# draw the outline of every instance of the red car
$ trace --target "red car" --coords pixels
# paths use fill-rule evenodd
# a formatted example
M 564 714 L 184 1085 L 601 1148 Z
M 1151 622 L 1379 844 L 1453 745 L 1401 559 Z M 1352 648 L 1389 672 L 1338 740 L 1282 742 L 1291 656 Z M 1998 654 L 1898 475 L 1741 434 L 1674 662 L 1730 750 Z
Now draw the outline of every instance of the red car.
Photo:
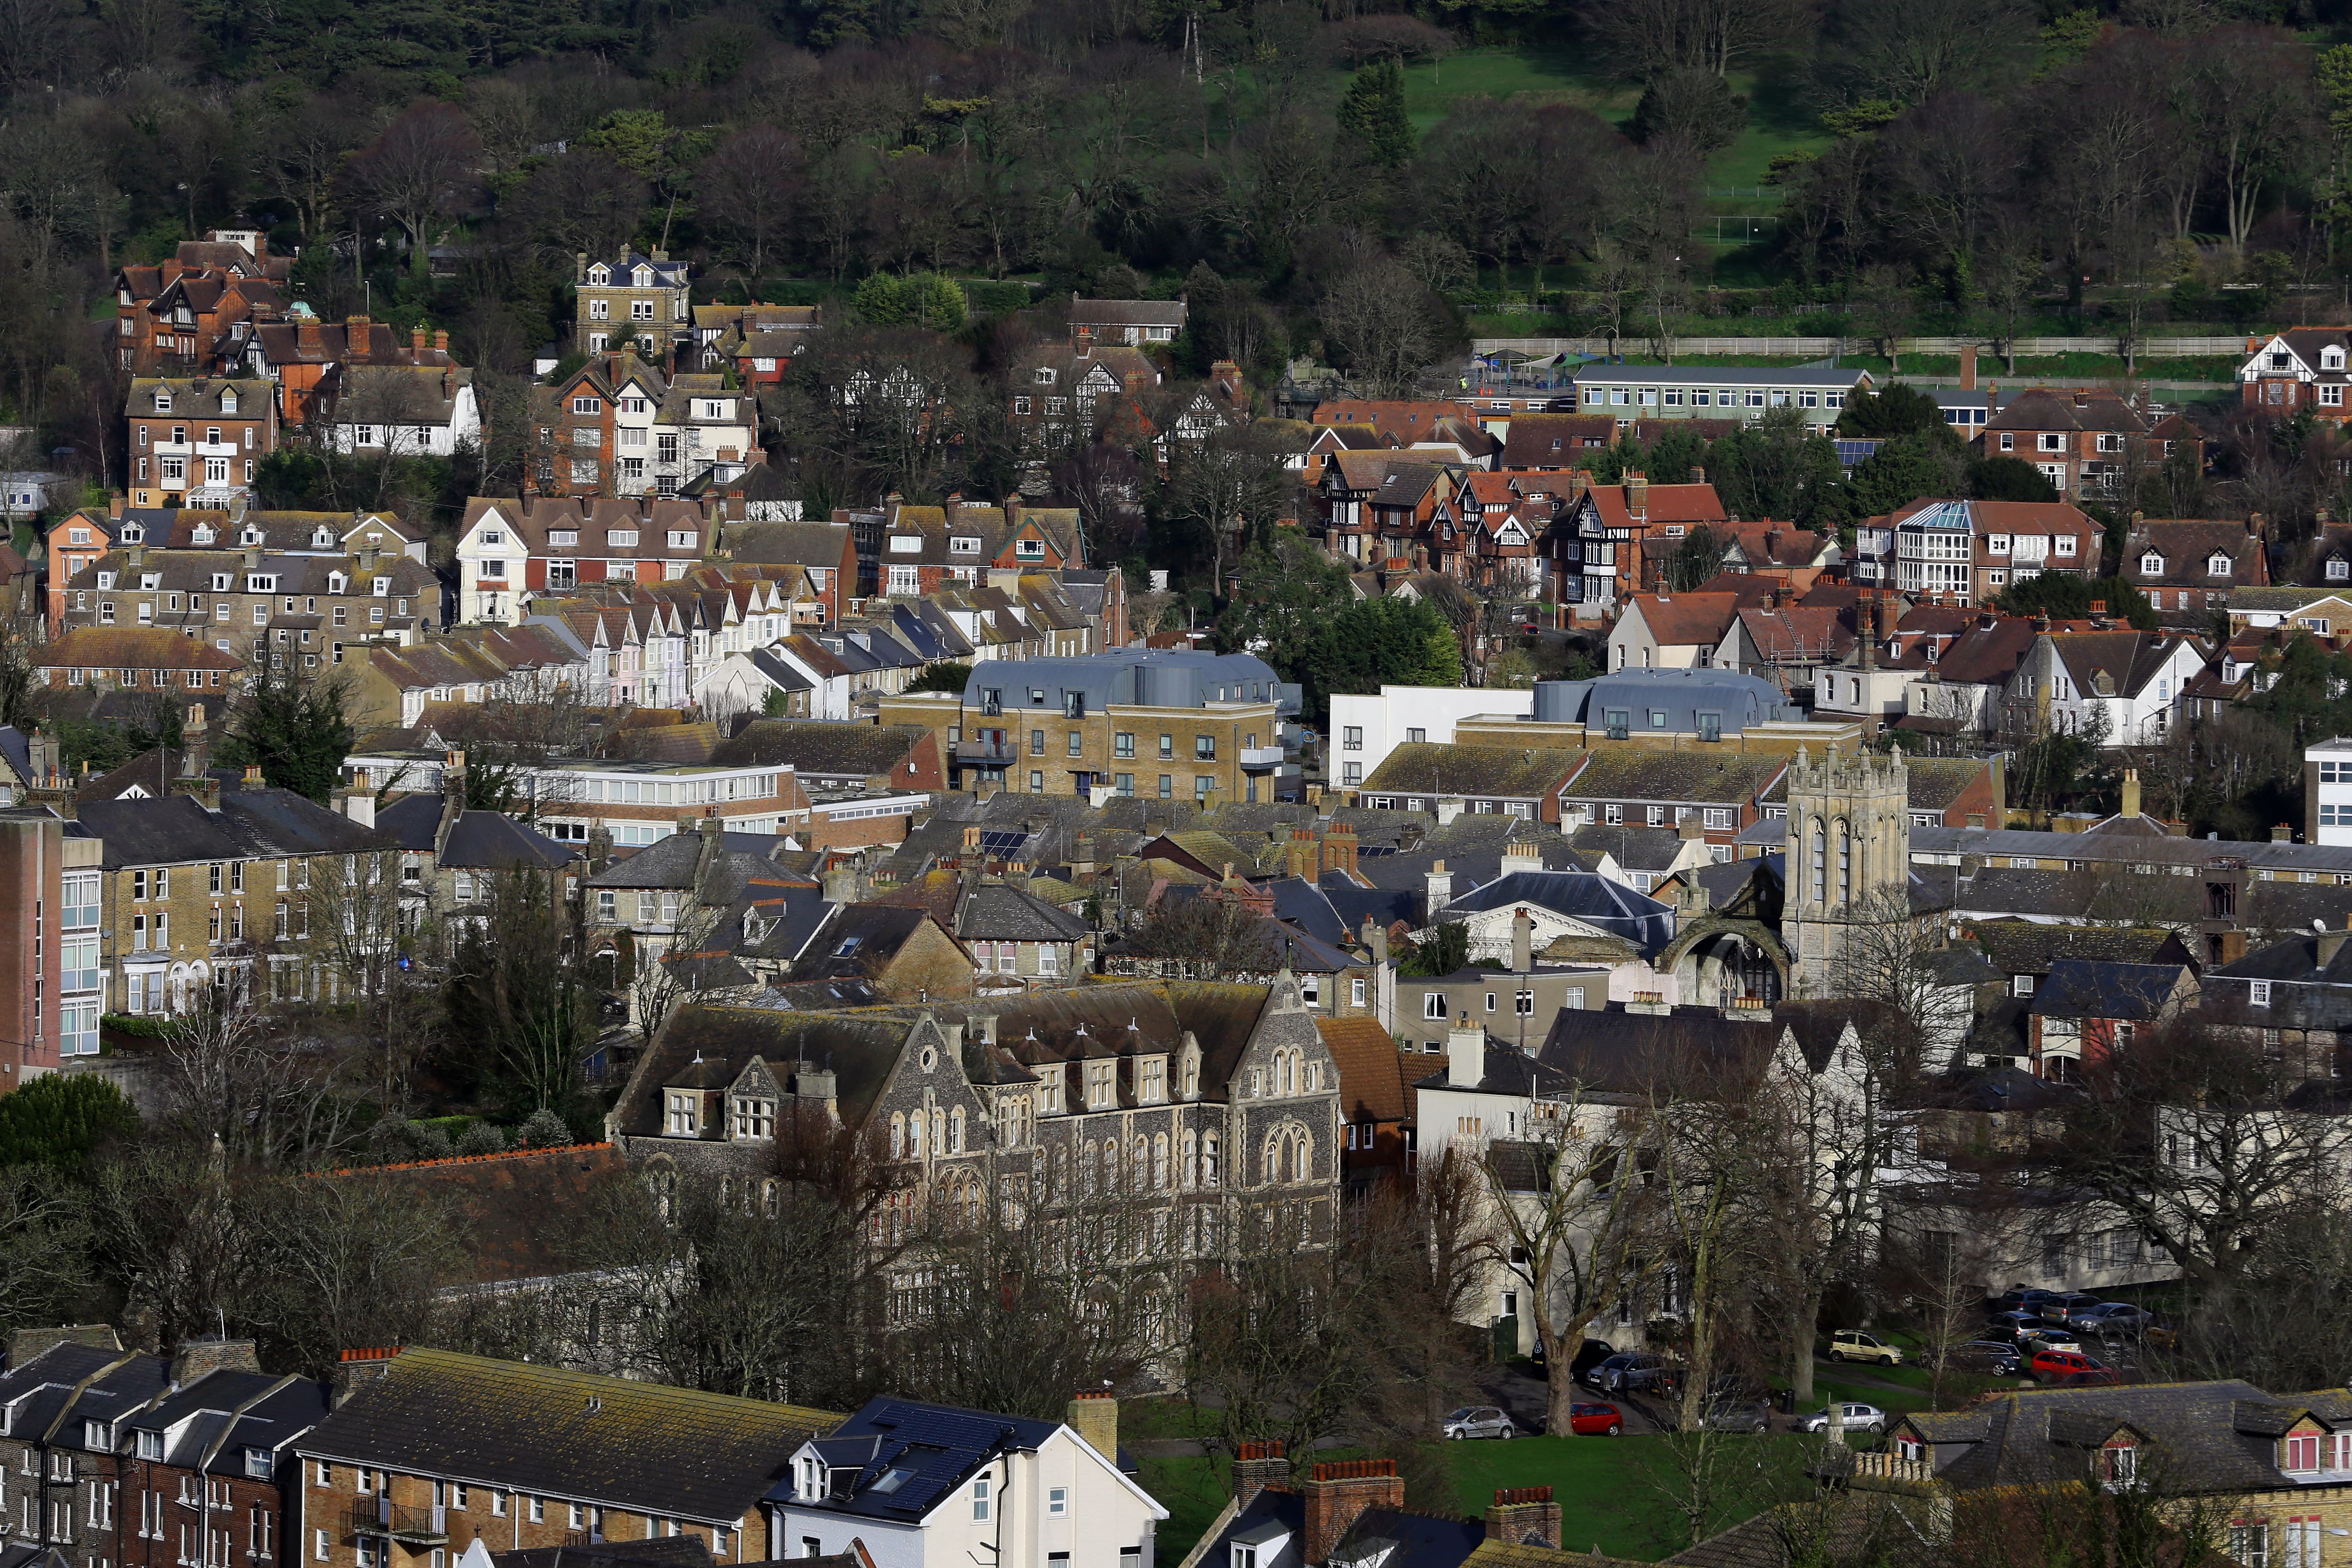
M 1607 1404 L 1580 1404 L 1571 1405 L 1570 1425 L 1573 1435 L 1603 1435 L 1612 1436 L 1621 1436 L 1622 1424 L 1621 1414 L 1616 1406 Z
M 2031 1355 L 2026 1365 L 2027 1372 L 2039 1382 L 2047 1384 L 2064 1383 L 2072 1385 L 2111 1384 L 2117 1381 L 2116 1371 L 2096 1361 L 2078 1353 L 2054 1351 L 2039 1351 Z

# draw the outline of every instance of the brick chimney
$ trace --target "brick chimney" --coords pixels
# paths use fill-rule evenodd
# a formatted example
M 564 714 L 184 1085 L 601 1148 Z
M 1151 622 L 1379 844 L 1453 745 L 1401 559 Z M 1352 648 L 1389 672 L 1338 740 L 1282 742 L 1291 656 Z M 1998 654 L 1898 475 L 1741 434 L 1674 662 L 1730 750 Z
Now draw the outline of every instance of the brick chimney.
M 1644 472 L 1628 471 L 1623 476 L 1623 489 L 1625 503 L 1633 521 L 1638 523 L 1646 521 L 1646 507 L 1649 484 Z
M 1234 1493 L 1236 1504 L 1244 1507 L 1258 1492 L 1269 1487 L 1286 1489 L 1291 1466 L 1284 1454 L 1284 1444 L 1279 1441 L 1240 1443 L 1231 1468 Z
M 1959 389 L 1965 391 L 1976 390 L 1977 379 L 1978 349 L 1974 344 L 1963 345 L 1959 356 Z
M 1486 1539 L 1513 1545 L 1536 1545 L 1559 1550 L 1562 1530 L 1562 1512 L 1550 1486 L 1496 1489 L 1485 1515 Z
M 1076 1394 L 1068 1405 L 1066 1423 L 1100 1454 L 1116 1464 L 1118 1446 L 1118 1401 L 1108 1391 L 1081 1392 Z
M 361 1385 L 384 1376 L 401 1347 L 388 1347 L 343 1350 L 331 1379 L 332 1404 L 340 1408 Z
M 173 1387 L 184 1388 L 215 1371 L 230 1370 L 257 1373 L 260 1372 L 254 1342 L 207 1337 L 185 1342 L 177 1348 L 173 1356 L 169 1376 Z
M 421 325 L 412 329 L 411 339 L 412 353 L 421 360 L 426 350 L 429 339 L 426 331 Z
M 1375 1506 L 1402 1510 L 1404 1503 L 1404 1488 L 1393 1460 L 1354 1460 L 1316 1464 L 1309 1480 L 1298 1489 L 1305 1500 L 1302 1556 L 1310 1568 L 1326 1563 L 1363 1512 Z
M 436 352 L 446 354 L 449 350 L 449 334 L 446 329 L 436 329 L 433 335 L 433 346 Z
M 1328 830 L 1321 842 L 1320 869 L 1325 870 L 1342 870 L 1353 876 L 1358 870 L 1359 845 L 1357 836 L 1351 825 L 1338 822 Z

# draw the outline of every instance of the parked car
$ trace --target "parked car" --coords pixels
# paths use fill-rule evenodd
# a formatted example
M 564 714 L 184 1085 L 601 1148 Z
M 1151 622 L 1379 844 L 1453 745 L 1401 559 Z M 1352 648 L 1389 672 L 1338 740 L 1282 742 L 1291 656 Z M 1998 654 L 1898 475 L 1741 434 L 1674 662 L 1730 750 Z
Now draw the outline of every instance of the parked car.
M 1834 1362 L 1870 1362 L 1890 1366 L 1901 1364 L 1903 1357 L 1900 1350 L 1873 1334 L 1859 1331 L 1833 1331 L 1827 1358 Z
M 2019 1343 L 2031 1337 L 2045 1333 L 2063 1334 L 2066 1331 L 2063 1324 L 2032 1312 L 2013 1311 L 1996 1314 L 1989 1321 L 1982 1336 L 1986 1339 Z
M 1610 1393 L 1635 1390 L 1654 1384 L 1664 1364 L 1662 1357 L 1648 1352 L 1620 1352 L 1599 1363 L 1588 1380 L 1591 1385 Z
M 2012 1311 L 2037 1311 L 2042 1304 L 2054 1297 L 2055 1293 L 2043 1289 L 2031 1289 L 2019 1286 L 2012 1288 L 1995 1300 L 1991 1310 L 1995 1314 Z
M 1885 1430 L 1887 1419 L 1885 1412 L 1867 1404 L 1851 1403 L 1841 1405 L 1843 1430 L 1882 1433 Z M 1829 1429 L 1831 1411 L 1827 1407 L 1800 1418 L 1797 1428 L 1805 1432 L 1822 1432 Z
M 1508 1439 L 1515 1436 L 1515 1425 L 1509 1416 L 1496 1406 L 1461 1407 L 1448 1415 L 1444 1422 L 1444 1436 L 1449 1439 L 1488 1438 Z
M 2062 1293 L 2053 1300 L 2042 1303 L 2040 1309 L 2046 1315 L 2065 1319 L 2070 1318 L 2077 1312 L 2101 1303 L 2105 1299 L 2094 1293 L 2077 1291 Z
M 2017 1342 L 2021 1352 L 2049 1351 L 2068 1353 L 2081 1353 L 2083 1347 L 2080 1338 L 2072 1331 L 2046 1320 L 2042 1327 L 2026 1331 Z
M 2135 1335 L 2155 1321 L 2154 1314 L 2132 1304 L 2118 1302 L 2105 1302 L 2088 1306 L 2070 1314 L 2067 1320 L 2069 1326 L 2081 1332 L 2105 1338 Z
M 1711 1431 L 1762 1433 L 1769 1429 L 1769 1407 L 1761 1401 L 1727 1400 L 1711 1404 L 1702 1415 L 1705 1427 Z
M 2113 1370 L 2093 1359 L 2080 1353 L 2042 1349 L 2032 1353 L 2026 1363 L 2027 1369 L 2036 1380 L 2046 1384 L 2055 1383 L 2061 1379 L 2096 1372 L 2105 1375 L 2096 1381 L 2111 1383 L 2116 1380 Z
M 1622 1428 L 1622 1416 L 1617 1406 L 1603 1403 L 1571 1405 L 1570 1422 L 1571 1434 L 1579 1436 L 1598 1435 L 1612 1436 L 1621 1436 Z
M 2013 1345 L 1988 1340 L 1969 1342 L 1955 1348 L 1950 1353 L 1951 1363 L 1967 1370 L 1977 1371 L 1998 1376 L 2014 1376 L 2020 1372 L 2021 1363 L 2020 1352 Z

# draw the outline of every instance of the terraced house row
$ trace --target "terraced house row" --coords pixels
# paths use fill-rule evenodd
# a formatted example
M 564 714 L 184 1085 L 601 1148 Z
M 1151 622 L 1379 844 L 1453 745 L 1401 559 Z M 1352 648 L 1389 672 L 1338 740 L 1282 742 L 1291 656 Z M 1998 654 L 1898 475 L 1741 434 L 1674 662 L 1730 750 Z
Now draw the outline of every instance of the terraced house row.
M 279 1568 L 293 1562 L 338 1568 L 519 1568 L 567 1549 L 597 1561 L 694 1566 L 820 1557 L 828 1567 L 959 1561 L 975 1538 L 998 1546 L 997 1560 L 1026 1568 L 1152 1568 L 1156 1526 L 1168 1513 L 1137 1481 L 1135 1462 L 1118 1447 L 1116 1401 L 1074 1399 L 1068 1421 L 1022 1419 L 887 1396 L 850 1415 L 421 1348 L 345 1350 L 331 1380 L 262 1372 L 249 1341 L 193 1339 L 166 1356 L 124 1351 L 110 1328 L 20 1331 L 0 1379 L 0 1519 L 8 1561 L 77 1568 Z

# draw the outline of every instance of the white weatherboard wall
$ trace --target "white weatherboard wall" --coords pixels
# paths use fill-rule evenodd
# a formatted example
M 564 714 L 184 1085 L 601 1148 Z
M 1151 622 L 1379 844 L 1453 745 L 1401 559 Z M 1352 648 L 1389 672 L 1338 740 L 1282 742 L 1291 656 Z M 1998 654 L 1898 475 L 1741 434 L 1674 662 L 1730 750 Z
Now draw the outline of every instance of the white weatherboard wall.
M 1383 685 L 1378 696 L 1335 694 L 1331 699 L 1328 775 L 1333 784 L 1344 786 L 1370 779 L 1394 748 L 1412 740 L 1437 743 L 1453 743 L 1455 725 L 1464 719 L 1488 715 L 1526 719 L 1533 716 L 1532 689 L 1487 688 L 1469 689 Z

